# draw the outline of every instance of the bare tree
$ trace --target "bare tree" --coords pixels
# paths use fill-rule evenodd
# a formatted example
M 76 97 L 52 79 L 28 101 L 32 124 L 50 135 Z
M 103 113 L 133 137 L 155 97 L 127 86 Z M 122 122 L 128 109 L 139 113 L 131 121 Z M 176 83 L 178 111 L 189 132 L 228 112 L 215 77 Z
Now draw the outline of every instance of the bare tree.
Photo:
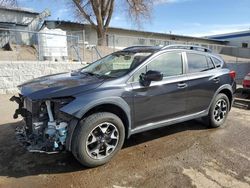
M 74 7 L 78 17 L 80 17 L 87 21 L 96 30 L 98 39 L 98 45 L 105 45 L 106 38 L 106 34 L 113 14 L 115 5 L 115 0 L 72 0 L 73 2 Z M 153 2 L 152 0 L 125 0 L 127 11 L 130 16 L 131 19 L 132 17 L 132 21 L 134 21 L 139 24 L 142 19 L 145 18 L 149 18 L 152 8 L 151 9 Z
M 17 0 L 0 0 L 0 6 L 5 7 L 13 7 L 17 6 Z
M 126 0 L 128 8 L 128 10 L 127 11 L 130 17 L 133 22 L 140 26 L 142 21 L 146 19 L 146 20 L 150 19 L 151 14 L 154 1 L 152 0 Z

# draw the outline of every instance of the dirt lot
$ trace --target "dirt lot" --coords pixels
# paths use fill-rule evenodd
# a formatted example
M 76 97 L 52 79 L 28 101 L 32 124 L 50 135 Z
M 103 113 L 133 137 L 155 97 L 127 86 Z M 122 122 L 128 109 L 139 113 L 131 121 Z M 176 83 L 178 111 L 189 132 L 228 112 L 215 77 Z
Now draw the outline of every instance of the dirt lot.
M 28 153 L 15 141 L 14 130 L 16 126 L 20 125 L 20 121 L 14 121 L 11 116 L 15 106 L 6 100 L 11 96 L 0 96 L 0 112 L 1 116 L 0 121 L 0 187 L 111 187 L 115 188 L 128 187 L 210 187 L 214 188 L 219 187 L 227 187 L 246 188 L 250 187 L 250 111 L 234 108 L 230 113 L 225 127 L 217 129 L 207 129 L 200 121 L 191 121 L 135 135 L 131 139 L 126 142 L 124 147 L 119 153 L 109 164 L 93 169 L 88 169 L 83 167 L 68 153 L 52 155 L 38 154 L 34 154 Z

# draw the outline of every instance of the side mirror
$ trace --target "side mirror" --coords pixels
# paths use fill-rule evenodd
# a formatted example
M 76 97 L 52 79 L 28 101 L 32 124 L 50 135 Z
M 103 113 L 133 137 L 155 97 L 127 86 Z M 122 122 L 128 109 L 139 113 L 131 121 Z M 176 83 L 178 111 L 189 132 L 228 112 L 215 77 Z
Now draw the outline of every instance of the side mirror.
M 161 72 L 157 71 L 155 71 L 149 70 L 146 74 L 144 73 L 143 72 L 140 76 L 140 81 L 141 85 L 145 86 L 149 86 L 152 81 L 161 81 L 163 78 L 163 74 Z

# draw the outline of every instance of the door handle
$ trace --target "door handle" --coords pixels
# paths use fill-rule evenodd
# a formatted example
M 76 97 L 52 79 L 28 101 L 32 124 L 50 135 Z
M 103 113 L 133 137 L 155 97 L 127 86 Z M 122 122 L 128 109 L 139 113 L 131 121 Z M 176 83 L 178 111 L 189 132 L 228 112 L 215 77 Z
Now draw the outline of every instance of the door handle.
M 216 83 L 217 83 L 221 80 L 219 79 L 221 78 L 217 77 L 212 80 Z
M 182 82 L 178 83 L 177 85 L 179 89 L 186 88 L 187 86 L 187 84 Z

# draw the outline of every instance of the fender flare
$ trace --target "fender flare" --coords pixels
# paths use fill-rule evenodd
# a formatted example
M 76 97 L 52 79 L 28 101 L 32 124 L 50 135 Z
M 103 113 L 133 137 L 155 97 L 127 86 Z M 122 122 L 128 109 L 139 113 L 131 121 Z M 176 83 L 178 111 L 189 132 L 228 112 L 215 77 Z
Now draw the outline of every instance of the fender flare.
M 231 109 L 233 102 L 233 93 L 232 86 L 228 84 L 224 84 L 226 85 L 223 85 L 216 90 L 215 94 L 214 94 L 212 99 L 207 110 L 207 114 L 208 113 L 210 108 L 212 104 L 215 99 L 215 98 L 221 91 L 225 89 L 229 90 L 232 96 L 232 101 L 231 102 L 230 109 Z
M 77 112 L 74 119 L 70 122 L 67 139 L 66 140 L 66 149 L 71 152 L 71 148 L 73 136 L 77 125 L 78 125 L 79 122 L 84 116 L 88 111 L 96 107 L 101 105 L 108 104 L 115 105 L 122 109 L 125 113 L 127 117 L 128 121 L 127 132 L 128 133 L 127 138 L 129 138 L 131 134 L 131 111 L 129 106 L 125 100 L 119 97 L 105 97 L 107 98 L 103 98 L 93 101 L 92 101 L 86 105 L 81 110 Z

